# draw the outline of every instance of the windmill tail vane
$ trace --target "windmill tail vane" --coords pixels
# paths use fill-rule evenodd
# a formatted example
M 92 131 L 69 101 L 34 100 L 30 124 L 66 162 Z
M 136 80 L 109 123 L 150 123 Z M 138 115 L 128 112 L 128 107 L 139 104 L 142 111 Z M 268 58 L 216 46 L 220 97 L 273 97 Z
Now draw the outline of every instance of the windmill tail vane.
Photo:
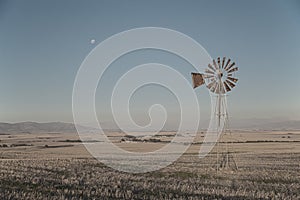
M 205 84 L 205 83 L 204 79 L 203 74 L 199 73 L 191 73 L 192 75 L 193 87 L 194 89 L 204 84 Z

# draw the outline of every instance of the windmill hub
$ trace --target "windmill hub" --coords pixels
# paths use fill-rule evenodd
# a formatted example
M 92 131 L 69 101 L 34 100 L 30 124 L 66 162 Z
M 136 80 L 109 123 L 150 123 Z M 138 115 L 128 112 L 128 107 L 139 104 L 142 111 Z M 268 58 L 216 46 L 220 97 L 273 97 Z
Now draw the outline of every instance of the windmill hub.
M 218 70 L 217 75 L 217 77 L 219 80 L 222 79 L 223 75 L 222 71 Z

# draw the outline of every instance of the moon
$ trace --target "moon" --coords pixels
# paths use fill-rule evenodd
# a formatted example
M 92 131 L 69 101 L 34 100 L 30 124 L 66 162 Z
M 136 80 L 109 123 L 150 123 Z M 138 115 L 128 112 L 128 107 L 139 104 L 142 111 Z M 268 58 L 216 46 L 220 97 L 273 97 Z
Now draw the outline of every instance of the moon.
M 91 39 L 90 42 L 90 44 L 95 44 L 96 40 L 95 39 Z

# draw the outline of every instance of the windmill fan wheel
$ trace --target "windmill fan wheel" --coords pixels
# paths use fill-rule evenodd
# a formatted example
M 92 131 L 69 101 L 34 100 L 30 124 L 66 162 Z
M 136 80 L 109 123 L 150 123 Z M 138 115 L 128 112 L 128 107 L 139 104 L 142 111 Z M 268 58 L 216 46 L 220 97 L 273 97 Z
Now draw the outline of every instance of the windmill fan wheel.
M 231 62 L 231 59 L 226 60 L 226 56 L 221 60 L 219 56 L 217 59 L 217 62 L 214 58 L 212 64 L 208 64 L 208 68 L 205 69 L 204 77 L 206 85 L 207 88 L 212 92 L 218 94 L 224 94 L 227 92 L 231 91 L 232 88 L 234 88 L 238 80 L 235 76 L 234 77 L 236 71 L 238 71 L 238 67 L 235 67 L 235 62 Z

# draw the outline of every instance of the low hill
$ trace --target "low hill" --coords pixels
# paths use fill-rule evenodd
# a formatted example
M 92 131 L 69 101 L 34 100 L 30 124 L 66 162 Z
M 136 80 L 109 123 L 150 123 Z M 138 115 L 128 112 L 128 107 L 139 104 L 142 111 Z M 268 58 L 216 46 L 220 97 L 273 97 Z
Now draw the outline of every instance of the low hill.
M 30 122 L 22 122 L 18 123 L 0 123 L 0 133 L 55 133 L 53 132 L 60 133 L 71 133 L 76 132 L 76 130 L 75 125 L 71 123 L 55 122 L 44 123 Z

